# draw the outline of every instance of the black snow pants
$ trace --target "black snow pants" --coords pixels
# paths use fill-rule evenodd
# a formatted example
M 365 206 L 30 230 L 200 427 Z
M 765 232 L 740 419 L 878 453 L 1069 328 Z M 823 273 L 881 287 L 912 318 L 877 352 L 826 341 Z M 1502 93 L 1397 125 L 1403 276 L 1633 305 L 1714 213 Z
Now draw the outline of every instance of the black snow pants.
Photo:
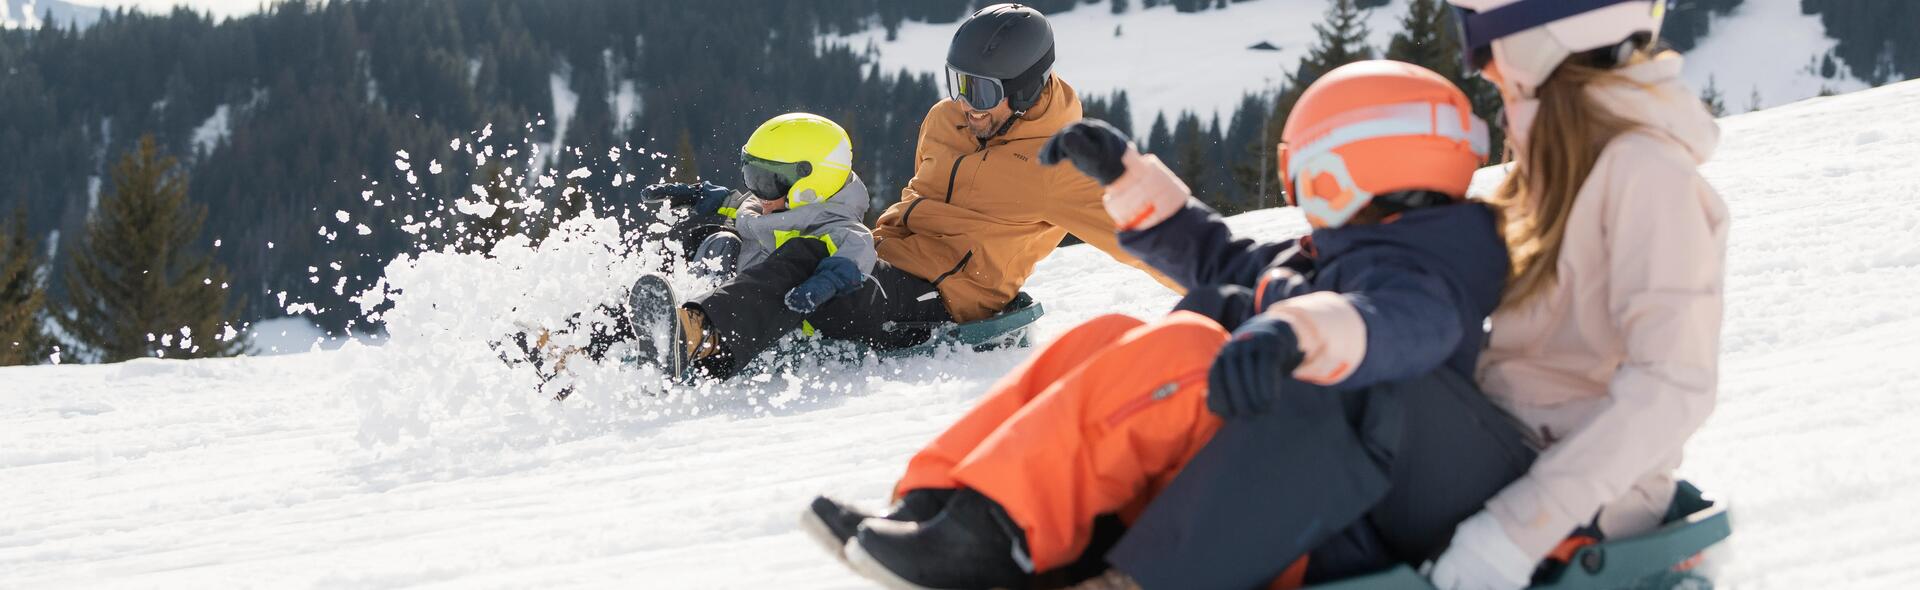
M 1269 411 L 1228 421 L 1105 555 L 1109 563 L 1148 587 L 1263 588 L 1302 555 L 1308 555 L 1307 584 L 1433 559 L 1446 548 L 1455 526 L 1479 510 L 1487 499 L 1524 473 L 1537 455 L 1523 428 L 1461 375 L 1443 367 L 1423 377 L 1356 390 L 1340 391 L 1290 380 Z M 1252 292 L 1233 287 L 1192 293 L 1179 307 L 1209 315 L 1232 328 L 1252 314 Z
M 861 343 L 882 350 L 908 347 L 928 340 L 935 325 L 952 320 L 934 284 L 878 260 L 868 279 L 855 294 L 831 298 L 809 315 L 793 311 L 785 306 L 785 294 L 813 275 L 818 264 L 830 255 L 824 243 L 809 239 L 796 239 L 786 242 L 763 262 L 742 270 L 730 280 L 702 298 L 685 303 L 705 315 L 710 328 L 717 332 L 723 352 L 701 366 L 718 379 L 730 376 L 805 322 L 824 337 Z

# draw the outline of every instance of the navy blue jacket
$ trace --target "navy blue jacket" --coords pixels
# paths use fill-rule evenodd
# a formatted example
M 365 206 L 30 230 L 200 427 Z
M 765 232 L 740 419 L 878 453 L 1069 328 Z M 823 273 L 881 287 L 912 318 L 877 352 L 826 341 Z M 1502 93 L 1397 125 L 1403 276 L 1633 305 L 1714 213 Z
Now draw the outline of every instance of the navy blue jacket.
M 1262 309 L 1276 301 L 1320 291 L 1339 293 L 1351 303 L 1366 324 L 1367 346 L 1363 362 L 1334 389 L 1349 390 L 1421 376 L 1443 365 L 1470 377 L 1486 337 L 1483 323 L 1498 305 L 1509 268 L 1507 250 L 1495 226 L 1492 212 L 1478 202 L 1409 210 L 1390 223 L 1320 229 L 1301 239 L 1265 242 L 1234 236 L 1222 218 L 1207 206 L 1191 199 L 1183 210 L 1150 229 L 1120 233 L 1122 247 L 1191 291 L 1222 285 L 1239 285 L 1260 290 Z

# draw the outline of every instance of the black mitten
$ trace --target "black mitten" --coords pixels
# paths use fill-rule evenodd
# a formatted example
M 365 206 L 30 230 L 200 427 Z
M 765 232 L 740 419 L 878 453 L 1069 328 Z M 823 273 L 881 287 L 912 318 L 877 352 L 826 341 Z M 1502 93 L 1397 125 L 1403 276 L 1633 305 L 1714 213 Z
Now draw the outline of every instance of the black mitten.
M 1096 119 L 1084 119 L 1068 125 L 1058 132 L 1042 147 L 1039 156 L 1042 163 L 1052 165 L 1064 160 L 1070 160 L 1077 169 L 1104 185 L 1111 184 L 1126 171 L 1121 157 L 1128 151 L 1131 141 L 1126 135 L 1106 122 Z

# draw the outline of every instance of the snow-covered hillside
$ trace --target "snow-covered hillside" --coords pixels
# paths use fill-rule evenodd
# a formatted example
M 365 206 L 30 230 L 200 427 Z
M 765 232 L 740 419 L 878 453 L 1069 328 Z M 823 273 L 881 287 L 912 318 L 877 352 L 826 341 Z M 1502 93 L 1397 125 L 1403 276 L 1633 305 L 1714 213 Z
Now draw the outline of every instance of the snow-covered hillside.
M 73 26 L 84 28 L 96 22 L 101 17 L 102 9 L 97 6 L 70 3 L 63 0 L 0 0 L 0 28 L 36 28 L 41 26 L 44 20 L 51 16 L 52 21 L 62 27 Z
M 837 366 L 815 378 L 771 377 L 653 398 L 634 395 L 634 374 L 615 368 L 589 369 L 581 397 L 559 406 L 533 396 L 527 375 L 505 371 L 481 341 L 515 317 L 551 317 L 606 296 L 645 265 L 608 254 L 600 228 L 580 227 L 581 238 L 535 251 L 508 245 L 497 259 L 432 254 L 391 268 L 387 279 L 400 292 L 364 300 L 371 307 L 391 298 L 389 344 L 275 357 L 0 369 L 0 587 L 863 587 L 795 528 L 796 514 L 815 492 L 878 499 L 912 452 L 967 408 L 970 401 L 1025 353 L 1008 351 Z M 1904 588 L 1920 581 L 1920 368 L 1920 208 L 1920 83 L 1907 83 L 1725 119 L 1725 147 L 1706 170 L 1734 214 L 1720 404 L 1689 448 L 1684 474 L 1734 503 L 1736 535 L 1719 568 L 1722 585 L 1746 588 Z M 1041 338 L 1102 312 L 1157 315 L 1175 299 L 1157 284 L 1085 247 L 1071 247 L 1044 261 L 1029 290 L 1049 307 Z M 1239 230 L 1279 238 L 1304 228 L 1294 213 L 1270 209 L 1234 218 Z
M 1085 6 L 1049 17 L 1058 38 L 1057 72 L 1085 96 L 1104 96 L 1121 89 L 1128 91 L 1136 131 L 1148 129 L 1157 113 L 1165 112 L 1170 121 L 1184 110 L 1229 117 L 1244 94 L 1271 91 L 1291 72 L 1316 38 L 1312 27 L 1323 20 L 1327 0 L 1254 0 L 1196 13 L 1178 13 L 1169 4 L 1113 16 L 1104 4 Z M 1722 92 L 1729 113 L 1750 111 L 1751 95 L 1758 91 L 1762 108 L 1817 96 L 1823 88 L 1842 93 L 1868 87 L 1847 75 L 1831 81 L 1818 76 L 1818 60 L 1835 45 L 1816 16 L 1801 15 L 1798 3 L 1790 0 L 1748 0 L 1728 15 L 1713 17 L 1708 34 L 1690 54 L 1685 74 L 1695 89 L 1704 89 L 1710 81 Z M 871 45 L 884 71 L 939 72 L 956 23 L 935 25 L 910 21 L 899 28 L 896 41 L 887 42 L 884 28 L 828 40 L 863 50 Z M 1407 8 L 1407 0 L 1393 0 L 1368 14 L 1369 44 L 1382 55 Z M 1273 44 L 1277 52 L 1249 49 L 1261 41 Z
M 1084 96 L 1105 96 L 1122 88 L 1128 92 L 1136 130 L 1143 132 L 1150 127 L 1156 114 L 1165 111 L 1170 123 L 1184 110 L 1193 110 L 1205 117 L 1217 111 L 1225 122 L 1245 94 L 1271 91 L 1289 75 L 1316 38 L 1312 27 L 1323 20 L 1327 0 L 1259 0 L 1230 3 L 1227 8 L 1180 14 L 1167 4 L 1148 9 L 1138 7 L 1116 16 L 1104 4 L 1088 5 L 1048 17 L 1056 36 L 1056 72 Z M 829 39 L 861 51 L 871 46 L 883 71 L 941 72 L 956 23 L 903 22 L 894 41 L 888 43 L 885 30 L 878 27 L 845 38 Z M 1384 48 L 1398 28 L 1403 0 L 1396 0 L 1393 5 L 1371 11 L 1367 23 L 1371 45 Z M 1275 50 L 1249 49 L 1262 42 L 1275 46 Z

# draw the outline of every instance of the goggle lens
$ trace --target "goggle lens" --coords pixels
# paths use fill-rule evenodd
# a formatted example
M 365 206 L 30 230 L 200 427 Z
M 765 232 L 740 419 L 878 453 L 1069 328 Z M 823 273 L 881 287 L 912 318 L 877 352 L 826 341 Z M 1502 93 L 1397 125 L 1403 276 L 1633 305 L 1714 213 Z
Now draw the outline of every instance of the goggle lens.
M 747 189 L 763 200 L 775 200 L 786 197 L 793 184 L 810 171 L 802 168 L 810 168 L 806 162 L 786 163 L 759 158 L 743 152 L 741 156 L 741 171 Z
M 974 110 L 989 110 L 998 106 L 1006 97 L 1004 86 L 1000 80 L 992 78 L 970 74 L 957 70 L 947 67 L 949 98 L 965 103 Z
M 1453 22 L 1458 42 L 1462 52 L 1461 59 L 1462 75 L 1469 77 L 1477 75 L 1491 62 L 1493 55 L 1490 41 L 1483 41 L 1474 38 L 1468 28 L 1470 17 L 1477 15 L 1477 11 L 1451 5 Z

